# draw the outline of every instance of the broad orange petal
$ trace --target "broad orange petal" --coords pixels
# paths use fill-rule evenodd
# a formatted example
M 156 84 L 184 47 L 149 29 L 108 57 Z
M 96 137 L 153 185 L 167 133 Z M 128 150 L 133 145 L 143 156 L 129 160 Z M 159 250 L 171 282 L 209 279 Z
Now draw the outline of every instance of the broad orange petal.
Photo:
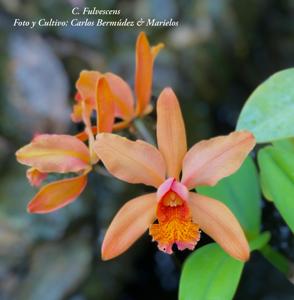
M 159 44 L 158 46 L 151 48 L 149 44 L 148 40 L 144 32 L 141 32 L 137 38 L 136 47 L 136 61 L 135 84 L 135 92 L 137 100 L 136 115 L 143 115 L 150 101 L 152 85 L 153 77 L 153 66 L 154 60 L 157 55 L 159 51 L 163 46 L 163 44 Z
M 129 201 L 121 208 L 112 221 L 106 233 L 102 247 L 102 259 L 107 260 L 111 259 L 121 254 L 127 250 L 138 238 L 144 234 L 144 233 L 155 220 L 155 216 L 157 203 L 156 198 L 156 193 L 148 194 L 133 199 Z
M 249 246 L 243 231 L 239 223 L 231 211 L 221 202 L 205 196 L 194 193 L 189 193 L 189 206 L 192 213 L 193 221 L 198 224 L 203 231 L 210 236 L 230 255 L 238 260 L 245 261 L 249 259 L 250 252 L 249 251 Z
M 196 144 L 189 150 L 184 159 L 183 164 L 183 170 L 182 183 L 186 185 L 190 189 L 198 185 L 207 185 L 211 186 L 216 184 L 221 179 L 233 173 L 240 167 L 244 160 L 255 145 L 255 138 L 249 131 L 237 131 L 225 136 L 221 136 L 202 141 Z
M 63 207 L 74 201 L 83 191 L 87 183 L 87 175 L 82 175 L 82 176 L 71 178 L 65 179 L 51 183 L 41 188 L 39 192 L 35 196 L 28 205 L 27 210 L 31 213 L 48 213 L 54 211 Z
M 160 151 L 163 155 L 165 159 L 167 166 L 167 171 L 168 177 L 173 177 L 178 179 L 180 172 L 181 172 L 182 162 L 187 150 L 185 127 L 180 107 L 176 96 L 171 88 L 165 88 L 161 93 L 157 102 L 157 138 L 158 146 Z
M 90 163 L 89 151 L 85 144 L 75 137 L 68 135 L 42 134 L 35 137 L 30 144 L 23 147 L 16 152 L 16 155 L 18 162 L 35 168 L 44 173 L 56 172 L 60 173 L 73 172 L 78 172 L 87 168 Z
M 114 114 L 115 110 L 112 91 L 110 89 L 109 85 L 107 81 L 103 76 L 98 82 L 97 87 L 96 95 L 97 115 L 97 132 L 111 132 L 113 127 L 114 121 Z
M 99 158 L 103 161 L 104 165 L 111 174 L 120 179 L 130 183 L 141 183 L 157 187 L 164 181 L 165 175 L 165 166 L 164 161 L 159 151 L 153 146 L 145 142 L 138 140 L 135 142 L 113 134 L 104 133 L 98 135 L 95 143 L 94 144 L 94 149 Z
M 114 95 L 113 100 L 114 98 L 116 112 L 116 116 L 126 120 L 132 119 L 134 115 L 134 100 L 131 89 L 130 88 L 128 84 L 120 77 L 112 73 L 109 72 L 104 75 L 107 80 Z

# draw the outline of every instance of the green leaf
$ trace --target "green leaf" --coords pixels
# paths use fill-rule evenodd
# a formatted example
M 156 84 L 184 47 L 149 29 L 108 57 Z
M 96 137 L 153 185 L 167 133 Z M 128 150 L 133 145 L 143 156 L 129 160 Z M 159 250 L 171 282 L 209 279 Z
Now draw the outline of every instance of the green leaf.
M 261 213 L 260 198 L 261 200 L 257 171 L 254 163 L 251 157 L 248 157 L 238 171 L 232 175 L 221 180 L 216 186 L 210 187 L 206 186 L 197 188 L 197 191 L 201 194 L 205 195 L 218 200 L 227 205 L 232 211 L 239 221 L 247 236 L 250 239 L 257 237 L 260 231 Z
M 260 176 L 260 184 L 263 195 L 265 198 L 266 199 L 269 201 L 273 201 L 273 196 L 271 195 L 269 189 L 268 191 L 268 186 L 266 182 L 264 182 L 265 178 L 264 180 L 264 176 Z
M 245 104 L 241 112 L 237 125 L 237 130 L 246 129 L 252 132 L 259 143 L 267 142 L 279 139 L 294 137 L 294 75 L 294 68 L 290 68 L 276 73 L 259 86 L 251 95 Z
M 184 264 L 180 280 L 179 293 L 179 300 L 211 300 L 215 299 L 220 300 L 229 300 L 233 298 L 239 282 L 244 263 L 236 260 L 227 254 L 217 245 L 217 244 L 213 243 L 203 247 L 191 254 Z
M 281 140 L 281 143 L 276 142 L 274 146 L 268 146 L 259 151 L 258 156 L 258 161 L 260 168 L 261 181 L 263 182 L 262 188 L 264 189 L 264 193 L 270 195 L 270 197 L 286 222 L 294 233 L 294 203 L 293 199 L 294 191 L 294 151 L 287 151 L 289 144 L 286 148 L 285 146 L 287 142 Z
M 274 141 L 273 144 L 275 147 L 289 152 L 294 154 L 294 138 L 289 138 L 291 139 L 285 139 L 277 141 Z

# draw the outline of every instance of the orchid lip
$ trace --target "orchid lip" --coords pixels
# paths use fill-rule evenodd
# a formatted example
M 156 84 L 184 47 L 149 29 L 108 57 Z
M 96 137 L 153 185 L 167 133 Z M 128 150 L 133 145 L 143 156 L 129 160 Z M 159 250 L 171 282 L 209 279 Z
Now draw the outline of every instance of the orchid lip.
M 165 253 L 172 254 L 173 252 L 172 246 L 176 244 L 179 250 L 189 249 L 193 250 L 200 238 L 200 234 L 199 225 L 193 222 L 191 212 L 190 212 L 188 200 L 189 194 L 187 187 L 172 177 L 167 179 L 158 189 L 157 194 L 157 207 L 156 216 L 158 222 L 151 225 L 149 229 L 149 233 L 152 237 L 153 241 L 156 241 L 159 249 Z

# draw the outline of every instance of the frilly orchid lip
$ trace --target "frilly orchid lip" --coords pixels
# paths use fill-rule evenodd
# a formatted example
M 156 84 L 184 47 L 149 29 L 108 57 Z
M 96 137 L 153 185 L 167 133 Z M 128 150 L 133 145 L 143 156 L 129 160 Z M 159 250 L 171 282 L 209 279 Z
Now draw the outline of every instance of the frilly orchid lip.
M 221 179 L 235 172 L 255 145 L 255 140 L 252 134 L 246 131 L 237 131 L 225 136 L 221 136 L 197 143 L 187 152 L 186 134 L 183 120 L 178 100 L 171 88 L 165 88 L 160 95 L 157 104 L 157 142 L 159 150 L 152 146 L 148 147 L 145 142 L 143 148 L 140 141 L 130 141 L 124 138 L 107 133 L 101 134 L 94 144 L 94 149 L 108 170 L 113 176 L 130 183 L 141 183 L 157 187 L 157 193 L 131 200 L 124 205 L 115 217 L 107 231 L 102 248 L 102 258 L 106 260 L 116 257 L 125 251 L 149 228 L 149 232 L 157 242 L 159 249 L 168 253 L 172 253 L 172 245 L 176 244 L 179 250 L 187 248 L 193 250 L 200 237 L 199 229 L 203 230 L 222 246 L 226 252 L 237 259 L 245 261 L 249 258 L 249 246 L 239 222 L 224 204 L 216 200 L 193 193 L 187 191 L 198 185 L 214 185 Z M 134 231 L 135 225 L 141 230 Z M 159 223 L 153 223 L 156 218 Z M 179 177 L 182 169 L 182 178 Z
M 41 172 L 37 169 L 35 168 L 31 168 L 27 170 L 26 175 L 29 181 L 32 186 L 39 187 L 43 181 L 44 180 L 47 178 L 48 174 L 43 172 Z

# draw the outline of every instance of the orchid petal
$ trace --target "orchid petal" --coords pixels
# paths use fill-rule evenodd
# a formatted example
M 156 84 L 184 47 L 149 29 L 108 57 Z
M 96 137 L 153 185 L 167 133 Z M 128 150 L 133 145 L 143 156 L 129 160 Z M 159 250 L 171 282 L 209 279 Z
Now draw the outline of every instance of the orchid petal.
M 113 99 L 115 103 L 116 112 L 116 116 L 121 118 L 125 120 L 127 120 L 131 119 L 134 115 L 134 100 L 131 89 L 130 88 L 128 84 L 120 77 L 112 73 L 109 72 L 104 75 L 108 82 L 110 86 L 111 90 L 113 94 Z
M 186 153 L 187 149 L 185 128 L 183 119 L 179 104 L 176 96 L 171 88 L 165 88 L 160 95 L 157 104 L 157 138 L 158 146 L 160 151 L 164 157 L 167 165 L 167 173 L 169 177 L 173 177 L 178 179 L 181 169 L 182 165 L 182 161 Z
M 159 151 L 153 146 L 145 142 L 139 140 L 135 141 L 131 141 L 125 138 L 112 134 L 105 133 L 97 135 L 96 143 L 94 143 L 94 150 L 102 161 L 107 169 L 113 176 L 130 183 L 141 183 L 157 187 L 164 181 L 165 171 L 165 166 L 164 161 Z
M 35 168 L 44 173 L 57 172 L 57 173 L 78 172 L 89 167 L 90 162 L 89 151 L 85 144 L 75 137 L 68 135 L 42 134 L 35 137 L 30 144 L 23 147 L 16 152 L 16 155 L 18 162 Z
M 155 46 L 151 47 L 151 51 L 153 58 L 154 61 L 155 59 L 159 53 L 162 48 L 164 48 L 164 44 L 162 43 L 160 43 Z
M 115 109 L 113 99 L 113 95 L 108 83 L 106 79 L 102 77 L 98 82 L 97 87 L 96 98 L 97 104 L 96 102 L 97 108 L 97 132 L 111 132 L 113 127 L 114 121 L 114 111 Z
M 144 32 L 141 32 L 137 38 L 136 47 L 136 61 L 135 84 L 135 92 L 137 100 L 137 106 L 136 111 L 137 115 L 143 115 L 148 106 L 150 101 L 152 85 L 153 77 L 153 66 L 154 60 L 159 51 L 163 46 L 163 44 L 159 44 L 159 45 L 152 48 L 150 46 L 147 38 Z
M 199 142 L 192 147 L 185 156 L 183 163 L 183 170 L 182 183 L 186 185 L 190 189 L 198 185 L 214 185 L 221 179 L 233 173 L 240 167 L 244 160 L 255 145 L 255 138 L 249 131 L 237 131 L 225 136 L 221 136 Z
M 35 196 L 28 205 L 28 212 L 33 213 L 48 213 L 54 211 L 63 207 L 74 201 L 83 191 L 87 183 L 87 175 L 82 175 L 82 176 L 71 178 L 65 179 L 51 183 L 41 188 L 39 192 Z
M 91 118 L 92 111 L 96 108 L 96 91 L 97 83 L 101 76 L 101 73 L 97 71 L 89 71 L 85 70 L 80 73 L 79 78 L 76 83 L 76 86 L 81 103 L 80 107 L 75 108 L 71 116 L 71 117 L 74 122 L 80 120 L 81 115 L 82 119 L 85 125 L 85 132 L 87 133 L 89 141 L 90 149 L 94 141 L 94 136 L 92 131 Z M 94 162 L 97 159 L 93 155 L 91 150 L 92 161 Z
M 248 243 L 241 227 L 239 223 L 231 211 L 221 202 L 205 196 L 194 193 L 189 193 L 189 206 L 191 210 L 193 221 L 194 223 L 199 224 L 201 229 L 215 240 L 228 254 L 237 259 L 243 261 L 248 260 L 250 255 Z
M 101 73 L 97 71 L 91 71 L 85 70 L 80 73 L 80 74 L 79 78 L 76 83 L 76 87 L 80 96 L 82 100 L 91 99 L 93 106 L 94 108 L 95 106 L 95 94 L 97 83 L 100 77 L 101 77 Z
M 121 208 L 112 221 L 106 233 L 102 247 L 102 259 L 107 260 L 111 259 L 125 252 L 148 228 L 154 221 L 156 217 L 156 205 L 157 205 L 155 193 L 151 193 L 133 199 L 129 201 Z

